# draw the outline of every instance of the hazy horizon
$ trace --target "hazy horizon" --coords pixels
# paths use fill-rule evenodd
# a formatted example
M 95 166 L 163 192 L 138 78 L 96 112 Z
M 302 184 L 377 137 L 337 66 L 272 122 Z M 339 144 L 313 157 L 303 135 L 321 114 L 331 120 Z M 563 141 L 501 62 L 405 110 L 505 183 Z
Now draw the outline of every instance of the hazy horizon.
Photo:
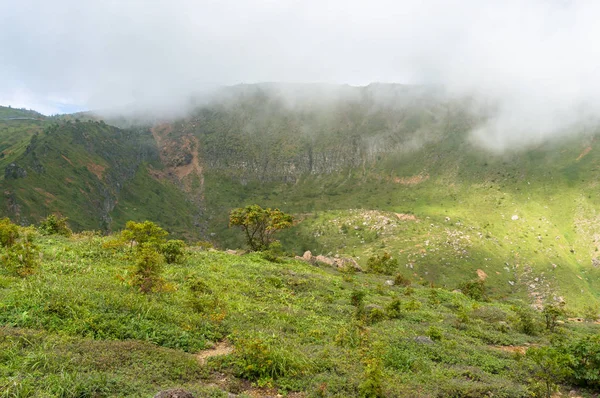
M 525 1 L 425 0 L 354 2 L 340 1 L 190 1 L 182 0 L 77 2 L 72 0 L 26 0 L 17 5 L 0 5 L 0 47 L 5 59 L 0 65 L 0 104 L 30 108 L 48 114 L 89 109 L 111 109 L 130 104 L 164 112 L 174 110 L 190 96 L 219 87 L 243 83 L 276 82 L 365 85 L 374 82 L 444 86 L 452 95 L 471 95 L 498 105 L 486 124 L 472 134 L 485 146 L 501 149 L 568 134 L 576 125 L 596 123 L 600 108 L 600 52 L 591 41 L 600 31 L 596 21 L 600 11 L 600 3 L 586 1 L 542 0 Z

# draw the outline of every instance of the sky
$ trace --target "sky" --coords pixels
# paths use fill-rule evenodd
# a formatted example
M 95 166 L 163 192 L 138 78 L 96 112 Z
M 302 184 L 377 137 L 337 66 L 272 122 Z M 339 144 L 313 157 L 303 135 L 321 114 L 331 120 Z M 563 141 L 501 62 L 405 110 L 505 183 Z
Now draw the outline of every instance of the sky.
M 455 94 L 479 96 L 496 104 L 496 112 L 487 125 L 472 134 L 499 148 L 521 140 L 524 134 L 532 139 L 560 135 L 573 124 L 591 120 L 600 112 L 600 48 L 595 41 L 600 35 L 600 1 L 554 0 L 368 0 L 236 0 L 200 1 L 170 0 L 86 0 L 23 0 L 18 2 L 0 1 L 0 104 L 31 108 L 46 114 L 117 107 L 133 103 L 159 107 L 173 106 L 190 95 L 224 85 L 263 82 L 316 82 L 364 85 L 374 82 L 442 85 Z

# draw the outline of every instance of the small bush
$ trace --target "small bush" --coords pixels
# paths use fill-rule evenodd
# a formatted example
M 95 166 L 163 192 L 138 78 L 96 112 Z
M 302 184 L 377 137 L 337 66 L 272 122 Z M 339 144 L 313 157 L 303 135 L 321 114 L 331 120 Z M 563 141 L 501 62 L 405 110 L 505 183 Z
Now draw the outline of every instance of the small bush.
M 197 247 L 201 250 L 207 251 L 210 249 L 214 248 L 214 246 L 211 242 L 205 241 L 199 241 L 194 245 Z
M 402 301 L 398 298 L 396 298 L 392 300 L 392 301 L 386 308 L 386 312 L 388 317 L 391 319 L 398 319 L 402 317 Z
M 188 285 L 188 302 L 194 311 L 201 314 L 209 314 L 215 311 L 215 310 L 219 305 L 218 299 L 211 288 L 201 279 L 192 279 Z
M 39 267 L 39 258 L 38 247 L 33 242 L 32 237 L 28 236 L 26 238 L 12 245 L 0 259 L 5 268 L 12 274 L 17 276 L 24 277 L 34 274 Z
M 156 249 L 159 249 L 161 245 L 165 242 L 167 234 L 169 233 L 154 223 L 149 221 L 145 221 L 142 223 L 131 221 L 127 221 L 125 229 L 121 231 L 121 239 L 129 244 L 132 249 L 135 243 L 139 245 L 148 244 L 152 246 Z
M 149 293 L 157 291 L 164 285 L 164 281 L 161 276 L 162 273 L 164 257 L 149 244 L 146 243 L 139 246 L 134 258 L 135 263 L 131 277 L 131 284 L 139 288 L 142 293 Z
M 363 305 L 365 296 L 366 296 L 366 292 L 358 290 L 356 290 L 351 292 L 350 301 L 352 305 L 356 307 L 360 307 Z
M 523 333 L 528 335 L 533 336 L 537 335 L 539 330 L 538 323 L 536 320 L 536 315 L 532 309 L 527 307 L 513 307 L 516 317 L 515 323 L 518 330 Z
M 250 380 L 259 381 L 267 379 L 277 379 L 283 377 L 296 375 L 310 367 L 310 365 L 303 355 L 298 352 L 283 348 L 280 344 L 272 344 L 261 338 L 254 338 L 250 339 L 241 339 L 237 341 L 235 345 L 234 364 L 236 375 Z
M 434 341 L 441 341 L 443 337 L 443 333 L 441 329 L 435 326 L 430 326 L 427 332 L 427 336 L 428 336 Z
M 0 247 L 10 247 L 14 245 L 19 237 L 19 227 L 11 222 L 9 218 L 0 219 Z
M 410 279 L 399 273 L 399 274 L 396 275 L 394 279 L 394 285 L 399 286 L 407 287 L 411 285 L 411 283 L 412 283 Z
M 389 275 L 394 273 L 398 267 L 398 263 L 397 259 L 392 258 L 389 253 L 386 252 L 378 256 L 379 255 L 375 255 L 369 258 L 367 262 L 367 270 L 370 272 Z
M 370 305 L 365 306 L 363 313 L 364 313 L 364 320 L 368 325 L 372 325 L 386 319 L 386 313 L 383 308 L 379 307 L 380 306 L 370 304 Z
M 477 279 L 475 280 L 469 281 L 462 283 L 459 287 L 463 294 L 475 300 L 481 301 L 487 299 L 486 294 L 485 281 L 481 279 Z
M 280 263 L 283 261 L 281 257 L 284 254 L 281 243 L 279 241 L 275 241 L 269 244 L 268 249 L 261 252 L 261 257 L 266 260 L 272 262 L 276 263 Z
M 179 263 L 183 262 L 185 255 L 185 242 L 181 240 L 170 240 L 160 246 L 160 253 L 164 256 L 165 260 L 168 264 Z
M 68 237 L 72 235 L 72 231 L 67 224 L 68 218 L 58 216 L 51 214 L 45 219 L 40 222 L 38 229 L 42 235 L 60 235 Z
M 367 398 L 381 398 L 385 397 L 383 389 L 383 366 L 381 360 L 374 357 L 363 360 L 364 370 L 363 380 L 359 387 L 360 396 Z

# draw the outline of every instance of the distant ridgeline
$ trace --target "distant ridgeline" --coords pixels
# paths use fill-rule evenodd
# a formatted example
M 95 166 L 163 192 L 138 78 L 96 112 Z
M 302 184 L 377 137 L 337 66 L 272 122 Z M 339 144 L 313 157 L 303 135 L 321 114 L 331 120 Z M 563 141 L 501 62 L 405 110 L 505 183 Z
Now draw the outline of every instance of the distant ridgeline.
M 53 212 L 69 217 L 72 229 L 121 230 L 126 220 L 152 220 L 181 238 L 209 240 L 222 247 L 241 247 L 239 234 L 227 228 L 228 211 L 233 208 L 255 203 L 293 213 L 300 222 L 281 237 L 285 249 L 301 254 L 305 249 L 317 253 L 354 257 L 363 266 L 371 255 L 389 252 L 403 268 L 434 284 L 453 286 L 466 278 L 485 274 L 495 296 L 522 295 L 536 302 L 563 299 L 575 306 L 598 300 L 600 274 L 599 169 L 600 153 L 593 135 L 578 134 L 566 139 L 496 155 L 476 147 L 468 133 L 485 119 L 472 111 L 470 100 L 449 98 L 438 88 L 378 84 L 365 87 L 261 84 L 229 87 L 187 113 L 186 117 L 151 122 L 138 115 L 102 119 L 89 113 L 48 118 L 37 114 L 9 114 L 0 107 L 0 185 L 1 191 L 0 214 L 22 224 L 34 223 Z

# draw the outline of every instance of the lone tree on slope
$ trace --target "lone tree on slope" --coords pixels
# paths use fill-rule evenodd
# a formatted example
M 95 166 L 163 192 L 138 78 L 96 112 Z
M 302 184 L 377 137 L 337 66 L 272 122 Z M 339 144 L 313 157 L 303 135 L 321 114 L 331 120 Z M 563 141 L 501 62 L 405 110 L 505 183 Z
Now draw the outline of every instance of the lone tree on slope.
M 239 226 L 245 234 L 246 242 L 254 252 L 268 249 L 270 245 L 274 240 L 273 235 L 277 231 L 291 227 L 293 224 L 293 217 L 277 209 L 264 208 L 256 204 L 234 209 L 230 212 L 229 226 Z

